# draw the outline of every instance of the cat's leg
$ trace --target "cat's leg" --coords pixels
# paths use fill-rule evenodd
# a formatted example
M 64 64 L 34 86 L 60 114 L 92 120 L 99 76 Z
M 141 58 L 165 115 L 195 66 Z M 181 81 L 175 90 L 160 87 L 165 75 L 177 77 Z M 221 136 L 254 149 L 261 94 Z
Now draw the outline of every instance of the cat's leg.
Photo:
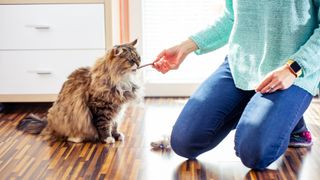
M 124 137 L 123 133 L 119 132 L 118 129 L 118 124 L 115 120 L 113 123 L 112 130 L 112 136 L 116 139 L 114 140 L 120 141 L 124 141 Z
M 84 140 L 80 137 L 68 137 L 68 139 L 67 140 L 74 143 L 80 143 Z
M 110 144 L 115 143 L 115 139 L 113 138 L 111 133 L 112 129 L 112 122 L 111 118 L 106 117 L 102 115 L 95 119 L 95 125 L 97 129 L 99 136 L 100 140 L 103 142 Z

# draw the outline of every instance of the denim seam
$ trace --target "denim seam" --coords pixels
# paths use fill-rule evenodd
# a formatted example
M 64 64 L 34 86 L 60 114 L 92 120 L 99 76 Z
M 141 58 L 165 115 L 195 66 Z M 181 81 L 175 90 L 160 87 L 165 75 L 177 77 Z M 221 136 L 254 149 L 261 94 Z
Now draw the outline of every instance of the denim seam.
M 225 121 L 222 122 L 227 122 L 231 120 L 229 119 L 233 119 L 231 118 L 235 116 L 232 116 L 228 117 L 238 106 L 241 102 L 242 104 L 242 101 L 250 95 L 246 94 L 241 98 L 241 99 L 238 104 L 234 107 L 226 117 Z M 220 123 L 217 127 L 216 129 L 218 129 L 222 127 L 224 123 Z M 214 139 L 213 137 L 210 142 L 210 145 L 211 143 Z M 235 143 L 235 138 L 234 141 Z
M 217 129 L 221 128 L 222 124 L 223 125 L 231 119 L 233 119 L 231 118 L 235 116 L 230 116 L 229 118 L 229 116 L 238 106 L 247 96 L 248 95 L 244 95 L 239 102 L 230 112 L 226 117 L 223 122 L 222 122 L 216 127 L 219 127 L 215 129 Z
M 235 148 L 234 149 L 236 153 L 237 156 L 237 152 L 240 153 L 240 149 L 237 147 L 240 147 L 236 144 L 238 144 L 237 141 L 239 135 L 237 134 L 239 133 L 235 133 L 234 138 L 234 142 Z M 250 97 L 252 98 L 255 94 L 254 94 Z M 250 95 L 245 95 L 248 96 Z

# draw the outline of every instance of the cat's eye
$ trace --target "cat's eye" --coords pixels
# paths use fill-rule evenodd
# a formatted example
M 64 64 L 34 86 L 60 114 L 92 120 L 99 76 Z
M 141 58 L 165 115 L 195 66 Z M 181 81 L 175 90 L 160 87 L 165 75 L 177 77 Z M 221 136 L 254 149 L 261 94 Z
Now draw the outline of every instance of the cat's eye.
M 131 65 L 136 64 L 136 61 L 132 59 L 130 60 L 129 61 L 129 62 Z

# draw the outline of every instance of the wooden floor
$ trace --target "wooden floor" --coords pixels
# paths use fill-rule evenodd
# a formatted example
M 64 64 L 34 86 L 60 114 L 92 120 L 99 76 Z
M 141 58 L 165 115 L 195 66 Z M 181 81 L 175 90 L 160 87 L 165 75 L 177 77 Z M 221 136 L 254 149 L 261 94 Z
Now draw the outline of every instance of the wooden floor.
M 289 180 L 298 179 L 314 180 L 320 178 L 320 101 L 315 99 L 304 116 L 313 135 L 314 143 L 312 149 L 300 148 L 289 148 L 285 154 L 265 171 L 253 171 L 245 167 L 235 155 L 233 148 L 233 132 L 216 148 L 200 156 L 197 161 L 189 161 L 176 155 L 170 150 L 166 151 L 152 150 L 149 145 L 151 141 L 169 134 L 172 126 L 186 100 L 182 98 L 168 99 L 147 98 L 143 106 L 129 107 L 125 114 L 120 127 L 121 131 L 127 136 L 125 141 L 111 145 L 90 143 L 80 144 L 65 142 L 47 142 L 36 136 L 24 134 L 15 130 L 16 124 L 29 113 L 45 114 L 51 104 L 8 104 L 4 112 L 0 114 L 0 179 L 71 179 L 143 179 L 147 180 L 194 179 L 285 179 Z

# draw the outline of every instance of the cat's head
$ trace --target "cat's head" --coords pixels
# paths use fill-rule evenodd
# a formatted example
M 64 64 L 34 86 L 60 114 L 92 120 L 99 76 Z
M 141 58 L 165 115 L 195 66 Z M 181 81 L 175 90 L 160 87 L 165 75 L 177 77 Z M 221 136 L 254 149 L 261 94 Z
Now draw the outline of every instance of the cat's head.
M 135 47 L 137 43 L 137 39 L 127 44 L 117 45 L 112 48 L 112 49 L 109 53 L 109 65 L 110 65 L 115 69 L 112 69 L 117 71 L 121 74 L 132 72 L 138 67 L 140 66 L 141 60 L 140 56 L 137 51 Z

